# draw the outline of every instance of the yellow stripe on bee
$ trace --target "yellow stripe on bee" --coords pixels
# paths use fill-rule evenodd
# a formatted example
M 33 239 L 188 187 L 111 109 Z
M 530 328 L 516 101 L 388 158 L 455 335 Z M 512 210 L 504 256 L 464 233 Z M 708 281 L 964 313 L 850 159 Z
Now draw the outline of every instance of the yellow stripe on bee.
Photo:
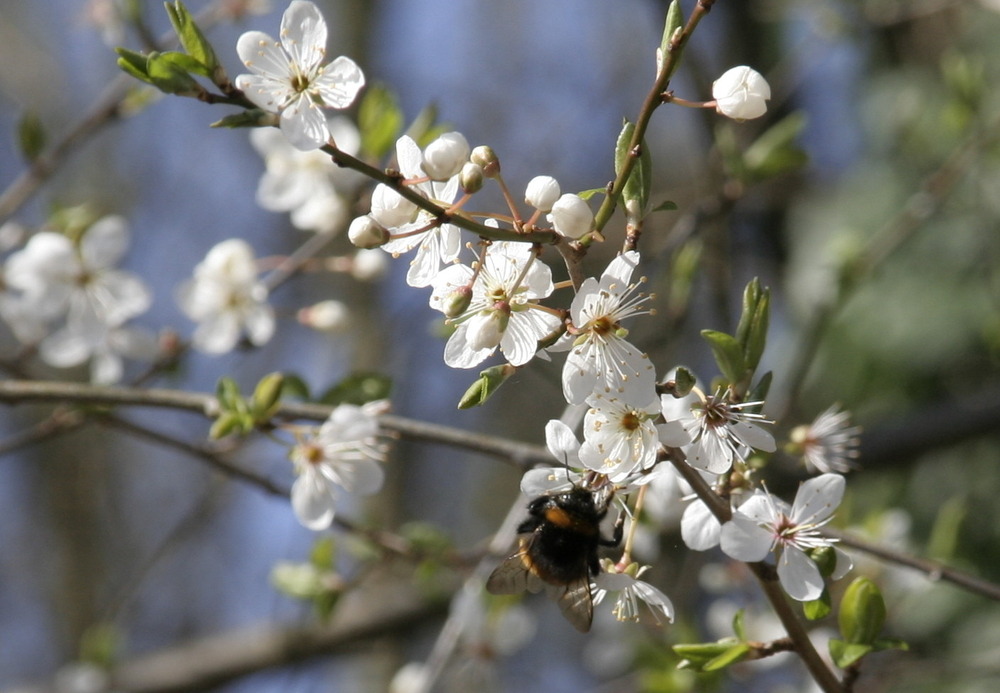
M 573 517 L 562 508 L 558 506 L 551 506 L 545 509 L 545 521 L 562 528 L 570 528 L 574 526 L 575 522 Z

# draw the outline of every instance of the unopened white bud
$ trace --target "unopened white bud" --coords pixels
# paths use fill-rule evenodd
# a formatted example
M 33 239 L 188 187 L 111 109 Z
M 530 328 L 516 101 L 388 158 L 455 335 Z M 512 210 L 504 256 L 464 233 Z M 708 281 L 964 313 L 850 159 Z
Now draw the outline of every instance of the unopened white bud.
M 765 114 L 767 109 L 766 101 L 771 98 L 770 86 L 762 75 L 748 66 L 739 66 L 729 69 L 713 83 L 712 94 L 717 103 L 716 110 L 722 115 L 738 120 L 744 120 L 757 118 Z
M 545 175 L 535 176 L 528 184 L 525 193 L 525 202 L 535 208 L 544 213 L 549 212 L 561 195 L 561 190 L 558 182 L 555 178 Z
M 460 185 L 464 193 L 473 194 L 482 189 L 485 178 L 483 168 L 479 165 L 470 161 L 465 163 L 462 168 L 459 179 Z
M 433 141 L 424 149 L 422 167 L 425 173 L 433 180 L 446 180 L 458 173 L 469 159 L 470 153 L 470 147 L 465 137 L 460 132 L 449 132 L 441 135 Z
M 410 222 L 416 217 L 418 209 L 416 205 L 402 196 L 399 192 L 384 184 L 378 184 L 372 193 L 371 210 L 371 217 L 387 228 L 395 228 Z
M 297 318 L 300 323 L 317 330 L 331 332 L 343 330 L 349 323 L 349 311 L 345 304 L 333 299 L 322 301 L 298 311 Z
M 579 239 L 591 231 L 594 223 L 594 215 L 587 202 L 577 195 L 568 193 L 563 195 L 556 201 L 547 217 L 557 233 L 565 237 L 573 239 Z
M 470 155 L 470 160 L 483 168 L 486 177 L 491 178 L 496 176 L 500 171 L 500 162 L 498 157 L 492 148 L 487 145 L 479 145 L 473 149 Z
M 479 313 L 469 320 L 466 338 L 468 346 L 474 350 L 493 348 L 499 345 L 509 322 L 509 312 L 497 309 L 491 309 Z
M 348 232 L 349 239 L 356 247 L 369 249 L 382 246 L 390 239 L 388 230 L 369 215 L 365 215 L 355 218 L 351 223 Z

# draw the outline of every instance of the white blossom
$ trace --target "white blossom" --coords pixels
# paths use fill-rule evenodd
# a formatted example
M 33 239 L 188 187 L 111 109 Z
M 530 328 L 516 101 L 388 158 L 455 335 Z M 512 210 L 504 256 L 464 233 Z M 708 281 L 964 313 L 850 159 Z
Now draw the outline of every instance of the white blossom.
M 472 283 L 472 292 L 466 311 L 449 320 L 457 327 L 446 344 L 444 358 L 447 365 L 456 368 L 471 368 L 482 362 L 499 347 L 510 364 L 518 366 L 528 362 L 537 350 L 537 342 L 557 329 L 560 323 L 558 316 L 538 307 L 532 300 L 547 297 L 553 290 L 551 272 L 547 265 L 538 261 L 530 245 L 512 242 L 498 242 L 489 246 L 476 269 L 463 265 L 452 265 L 441 272 L 434 280 L 430 306 L 447 313 L 450 309 L 450 298 L 458 291 Z
M 595 577 L 593 599 L 595 606 L 601 603 L 612 594 L 616 594 L 613 610 L 614 614 L 619 621 L 637 621 L 639 617 L 639 601 L 645 602 L 658 624 L 662 619 L 672 623 L 674 616 L 674 608 L 671 601 L 662 591 L 639 578 L 648 570 L 649 566 L 639 566 L 633 563 L 626 567 L 614 566 L 610 560 L 602 559 L 603 570 Z
M 268 303 L 268 289 L 258 281 L 254 253 L 250 246 L 241 239 L 230 239 L 215 245 L 195 268 L 193 278 L 181 286 L 178 292 L 178 303 L 187 316 L 198 323 L 192 339 L 193 345 L 202 351 L 215 354 L 228 352 L 235 347 L 244 332 L 251 343 L 258 347 L 270 340 L 275 328 L 274 311 Z
M 568 193 L 562 195 L 552 206 L 547 218 L 559 235 L 572 239 L 578 239 L 590 232 L 594 225 L 594 214 L 587 202 L 575 194 Z
M 732 558 L 748 562 L 762 561 L 771 551 L 777 553 L 777 571 L 781 585 L 792 598 L 801 601 L 810 601 L 819 598 L 824 588 L 823 578 L 816 563 L 806 554 L 807 550 L 834 546 L 835 540 L 823 537 L 819 529 L 830 521 L 844 494 L 845 482 L 842 476 L 835 474 L 823 474 L 801 484 L 792 506 L 764 491 L 759 490 L 733 512 L 732 520 L 722 526 L 720 544 L 723 551 Z M 834 579 L 841 577 L 851 568 L 851 560 L 837 548 Z
M 770 99 L 771 93 L 768 83 L 760 73 L 747 66 L 738 66 L 728 70 L 715 81 L 712 88 L 713 97 L 717 103 L 717 111 L 721 114 L 737 120 L 744 120 L 757 118 L 765 114 L 767 109 L 766 101 Z
M 838 405 L 833 405 L 819 415 L 811 424 L 797 427 L 790 434 L 790 451 L 801 454 L 805 466 L 812 471 L 823 473 L 837 472 L 846 473 L 852 468 L 854 459 L 859 455 L 858 450 L 860 427 L 850 425 L 850 413 L 846 411 L 838 411 Z
M 678 421 L 690 436 L 691 444 L 683 446 L 688 463 L 695 468 L 715 474 L 723 474 L 731 468 L 735 460 L 745 461 L 751 449 L 773 452 L 776 448 L 773 436 L 757 423 L 769 423 L 764 415 L 744 410 L 764 404 L 759 402 L 732 403 L 728 401 L 728 393 L 705 396 L 693 392 L 686 397 L 679 399 L 667 394 L 661 396 L 662 413 L 666 419 Z
M 327 25 L 316 5 L 305 0 L 293 0 L 282 16 L 279 42 L 260 30 L 243 33 L 237 43 L 237 54 L 252 74 L 242 74 L 236 77 L 235 84 L 257 106 L 267 111 L 279 114 L 281 131 L 296 148 L 304 150 L 320 148 L 331 138 L 323 108 L 345 109 L 352 103 L 365 82 L 361 69 L 349 58 L 341 56 L 326 65 L 322 64 L 326 56 Z
M 383 484 L 384 474 L 380 462 L 384 460 L 385 448 L 378 438 L 379 427 L 377 417 L 387 406 L 386 402 L 379 401 L 360 406 L 345 403 L 337 406 L 317 431 L 294 446 L 291 453 L 291 459 L 298 475 L 291 490 L 292 507 L 300 523 L 309 529 L 318 530 L 329 527 L 335 516 L 338 489 L 357 495 L 369 495 L 378 491 Z
M 423 287 L 430 285 L 439 272 L 443 263 L 449 263 L 456 259 L 461 248 L 461 236 L 459 228 L 450 224 L 438 224 L 430 213 L 419 209 L 411 202 L 404 199 L 396 192 L 380 184 L 373 195 L 372 216 L 392 233 L 393 237 L 381 247 L 385 251 L 395 255 L 417 249 L 407 274 L 407 282 L 410 286 Z M 397 166 L 405 179 L 419 179 L 425 177 L 422 167 L 423 157 L 417 143 L 408 136 L 403 136 L 396 143 Z M 410 189 L 445 207 L 451 206 L 459 191 L 458 175 L 446 181 L 426 181 L 409 185 Z
M 572 334 L 554 347 L 555 351 L 569 349 L 562 374 L 563 394 L 570 404 L 581 403 L 594 392 L 602 390 L 613 395 L 622 395 L 627 387 L 636 394 L 630 400 L 646 399 L 644 392 L 652 393 L 655 385 L 655 372 L 648 358 L 626 340 L 627 331 L 620 323 L 627 318 L 650 312 L 642 306 L 650 297 L 636 291 L 639 284 L 631 282 L 631 276 L 639 260 L 638 252 L 630 251 L 615 258 L 606 269 L 600 279 L 588 278 L 582 284 L 571 305 Z
M 346 200 L 361 180 L 361 175 L 352 170 L 336 165 L 328 154 L 317 149 L 304 151 L 291 145 L 286 137 L 275 128 L 255 128 L 250 133 L 251 143 L 264 159 L 266 170 L 259 182 L 256 194 L 257 203 L 265 210 L 277 212 L 289 212 L 292 224 L 298 229 L 328 233 L 340 229 L 345 221 L 349 208 Z M 340 150 L 355 156 L 360 148 L 360 134 L 352 122 L 343 116 L 327 120 L 328 131 Z
M 660 406 L 651 392 L 651 399 L 642 406 L 637 406 L 623 399 L 597 394 L 592 395 L 586 402 L 591 406 L 584 418 L 584 442 L 579 451 L 581 463 L 588 468 L 606 475 L 614 482 L 619 482 L 634 471 L 644 471 L 652 468 L 656 461 L 660 443 L 655 421 L 660 413 Z

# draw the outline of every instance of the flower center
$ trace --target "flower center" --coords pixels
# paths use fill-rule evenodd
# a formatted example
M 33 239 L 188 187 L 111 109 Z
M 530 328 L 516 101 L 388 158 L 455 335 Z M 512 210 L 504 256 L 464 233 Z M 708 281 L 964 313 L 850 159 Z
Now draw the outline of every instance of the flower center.
M 630 431 L 634 431 L 640 427 L 642 420 L 635 411 L 628 411 L 621 418 L 620 424 L 623 429 Z
M 611 332 L 615 328 L 615 324 L 609 316 L 603 316 L 591 322 L 590 329 L 593 333 L 603 336 Z

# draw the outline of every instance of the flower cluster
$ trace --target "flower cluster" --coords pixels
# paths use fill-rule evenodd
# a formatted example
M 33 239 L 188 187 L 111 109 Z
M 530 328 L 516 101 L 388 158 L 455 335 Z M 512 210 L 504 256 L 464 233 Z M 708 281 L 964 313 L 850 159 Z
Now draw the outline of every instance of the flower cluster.
M 110 215 L 90 222 L 84 209 L 66 211 L 66 228 L 39 231 L 30 236 L 23 248 L 10 254 L 3 267 L 3 290 L 0 294 L 0 315 L 23 344 L 37 347 L 40 357 L 48 364 L 57 367 L 71 367 L 90 362 L 90 378 L 95 383 L 114 383 L 122 378 L 125 357 L 152 361 L 158 350 L 155 338 L 147 332 L 128 323 L 148 310 L 153 299 L 147 285 L 135 274 L 116 268 L 128 249 L 129 233 L 124 218 Z

